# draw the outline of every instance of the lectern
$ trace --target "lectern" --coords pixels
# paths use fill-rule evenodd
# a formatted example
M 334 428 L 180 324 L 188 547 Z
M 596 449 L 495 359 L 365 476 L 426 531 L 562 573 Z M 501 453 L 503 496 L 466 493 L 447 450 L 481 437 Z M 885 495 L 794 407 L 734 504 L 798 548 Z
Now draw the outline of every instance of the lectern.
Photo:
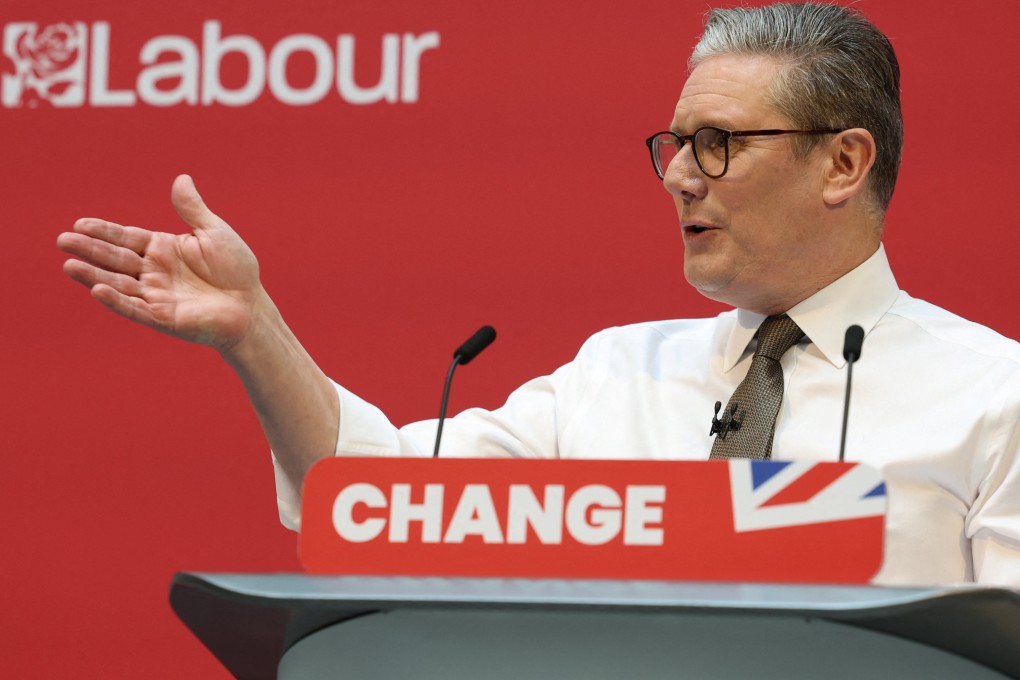
M 860 586 L 736 584 L 645 581 L 372 577 L 342 577 L 181 573 L 175 577 L 169 598 L 176 613 L 235 677 L 242 680 L 381 679 L 412 678 L 419 680 L 584 678 L 588 680 L 708 678 L 938 678 L 969 679 L 1020 677 L 1020 594 L 1010 590 L 979 587 L 901 589 Z
M 904 589 L 866 586 L 882 563 L 885 485 L 875 471 L 856 464 L 733 460 L 692 462 L 637 461 L 433 460 L 332 458 L 310 470 L 303 489 L 301 558 L 311 575 L 178 574 L 169 595 L 175 612 L 238 679 L 565 680 L 756 678 L 766 679 L 983 678 L 1020 677 L 1020 592 L 983 587 Z

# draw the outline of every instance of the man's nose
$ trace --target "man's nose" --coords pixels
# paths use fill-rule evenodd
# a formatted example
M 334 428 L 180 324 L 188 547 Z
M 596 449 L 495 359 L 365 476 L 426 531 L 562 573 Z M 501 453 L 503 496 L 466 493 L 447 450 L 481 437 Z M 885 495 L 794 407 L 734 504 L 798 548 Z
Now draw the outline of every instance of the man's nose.
M 703 198 L 707 190 L 706 177 L 698 165 L 693 152 L 692 145 L 688 143 L 683 146 L 670 162 L 664 173 L 663 185 L 675 197 L 688 202 L 692 200 Z

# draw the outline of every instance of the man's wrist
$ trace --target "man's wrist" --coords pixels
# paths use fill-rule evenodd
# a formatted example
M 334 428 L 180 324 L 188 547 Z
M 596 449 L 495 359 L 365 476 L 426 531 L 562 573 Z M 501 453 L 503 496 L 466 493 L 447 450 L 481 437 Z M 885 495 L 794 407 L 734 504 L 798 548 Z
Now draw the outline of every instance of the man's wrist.
M 237 369 L 250 365 L 261 357 L 264 359 L 271 346 L 278 343 L 282 335 L 289 334 L 279 312 L 266 290 L 260 286 L 251 307 L 247 327 L 235 342 L 221 348 L 217 348 L 224 360 Z

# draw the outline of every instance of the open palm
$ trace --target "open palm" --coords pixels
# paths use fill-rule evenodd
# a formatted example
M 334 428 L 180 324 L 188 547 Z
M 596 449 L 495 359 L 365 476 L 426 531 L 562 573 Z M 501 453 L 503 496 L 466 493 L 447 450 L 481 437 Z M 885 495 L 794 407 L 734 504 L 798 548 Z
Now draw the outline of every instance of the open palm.
M 231 228 L 205 206 L 190 177 L 182 175 L 175 180 L 172 191 L 172 201 L 179 215 L 194 231 L 190 234 L 174 234 L 121 225 L 88 217 L 75 223 L 74 230 L 60 235 L 57 246 L 76 258 L 65 261 L 64 270 L 73 279 L 91 288 L 93 296 L 116 313 L 176 337 L 226 350 L 242 339 L 252 322 L 253 310 L 261 292 L 257 260 L 251 250 Z

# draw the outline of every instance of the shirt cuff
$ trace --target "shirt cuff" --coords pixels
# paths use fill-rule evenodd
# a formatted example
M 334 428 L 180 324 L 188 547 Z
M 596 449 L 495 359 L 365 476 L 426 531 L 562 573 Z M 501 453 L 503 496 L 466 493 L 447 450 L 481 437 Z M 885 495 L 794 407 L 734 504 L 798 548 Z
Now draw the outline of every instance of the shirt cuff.
M 381 456 L 414 455 L 414 451 L 403 451 L 398 431 L 379 409 L 333 381 L 338 394 L 340 415 L 337 440 L 333 455 L 354 456 Z M 274 454 L 272 459 L 274 467 L 278 507 L 281 522 L 285 527 L 297 531 L 300 527 L 301 491 L 283 471 Z

